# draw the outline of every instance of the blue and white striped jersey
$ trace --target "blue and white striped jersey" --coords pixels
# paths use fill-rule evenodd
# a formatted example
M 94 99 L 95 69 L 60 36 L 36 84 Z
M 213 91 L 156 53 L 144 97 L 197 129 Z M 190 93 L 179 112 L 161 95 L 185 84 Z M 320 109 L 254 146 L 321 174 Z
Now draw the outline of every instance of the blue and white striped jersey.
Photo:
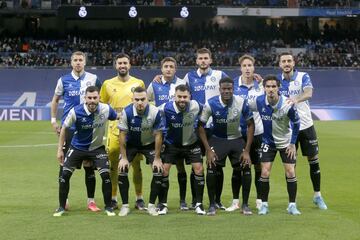
M 96 75 L 88 72 L 84 72 L 84 74 L 79 77 L 72 72 L 59 78 L 55 90 L 55 94 L 59 96 L 63 96 L 64 104 L 64 110 L 62 118 L 62 123 L 63 123 L 67 115 L 72 108 L 84 102 L 85 91 L 87 87 L 92 86 L 97 86 L 100 90 L 101 84 Z
M 275 148 L 280 149 L 286 148 L 290 143 L 295 145 L 298 136 L 300 124 L 300 120 L 297 112 L 296 107 L 288 103 L 285 96 L 280 95 L 280 98 L 276 106 L 271 106 L 267 100 L 266 95 L 262 95 L 257 98 L 256 101 L 251 103 L 250 106 L 251 111 L 258 111 L 261 117 L 264 128 L 263 139 L 263 143 Z
M 155 139 L 154 134 L 155 131 L 164 131 L 164 124 L 161 112 L 158 108 L 152 105 L 148 104 L 143 115 L 138 115 L 134 104 L 129 104 L 122 112 L 121 118 L 119 122 L 118 127 L 121 131 L 127 132 L 127 144 L 139 147 L 154 143 Z
M 305 88 L 313 88 L 313 86 L 309 75 L 305 72 L 299 72 L 295 70 L 293 75 L 289 81 L 285 79 L 283 73 L 278 76 L 281 81 L 280 93 L 285 96 L 291 98 L 295 97 L 303 93 Z M 305 101 L 295 104 L 301 121 L 300 130 L 306 129 L 312 126 L 313 124 L 309 102 L 310 101 Z
M 197 141 L 197 136 L 195 130 L 197 129 L 199 116 L 202 108 L 198 102 L 192 99 L 189 104 L 187 109 L 183 113 L 179 110 L 175 102 L 172 101 L 165 104 L 162 108 L 164 115 L 166 132 L 165 137 L 165 142 L 169 144 L 180 146 L 187 146 L 193 144 Z
M 162 78 L 161 83 L 155 82 L 151 82 L 147 89 L 147 94 L 149 101 L 154 101 L 157 107 L 163 104 L 174 100 L 176 86 L 187 83 L 183 80 L 175 76 L 174 79 L 168 82 Z
M 223 78 L 228 76 L 223 72 L 218 70 L 214 70 L 210 69 L 206 75 L 201 75 L 199 68 L 198 70 L 189 72 L 185 75 L 184 80 L 189 86 L 192 98 L 197 101 L 202 105 L 204 105 L 206 101 L 215 96 L 219 96 L 219 81 Z
M 204 125 L 212 115 L 213 121 L 213 135 L 219 138 L 231 139 L 235 139 L 241 137 L 240 119 L 242 116 L 247 120 L 253 118 L 252 114 L 247 103 L 247 100 L 239 96 L 233 96 L 232 102 L 229 106 L 224 104 L 221 99 L 221 96 L 216 96 L 208 100 L 208 101 L 205 105 L 200 118 L 201 121 Z
M 100 147 L 103 146 L 103 138 L 105 133 L 106 121 L 109 120 L 114 120 L 117 118 L 117 114 L 108 104 L 99 103 L 98 107 L 96 112 L 92 113 L 88 110 L 86 104 L 78 105 L 70 110 L 62 126 L 69 128 L 75 125 L 75 132 L 71 142 L 72 146 L 77 149 L 87 151 L 91 151 Z
M 241 76 L 234 78 L 234 95 L 238 95 L 244 98 L 248 101 L 249 104 L 255 101 L 257 97 L 264 94 L 264 91 L 263 86 L 256 81 L 254 80 L 252 84 L 251 85 L 247 85 L 243 83 L 242 78 Z M 263 129 L 263 125 L 260 116 L 258 112 L 253 112 L 253 116 L 255 125 L 255 130 L 254 135 L 256 136 L 262 134 L 264 130 Z M 240 124 L 243 136 L 246 136 L 247 128 L 247 124 L 246 120 L 242 117 Z

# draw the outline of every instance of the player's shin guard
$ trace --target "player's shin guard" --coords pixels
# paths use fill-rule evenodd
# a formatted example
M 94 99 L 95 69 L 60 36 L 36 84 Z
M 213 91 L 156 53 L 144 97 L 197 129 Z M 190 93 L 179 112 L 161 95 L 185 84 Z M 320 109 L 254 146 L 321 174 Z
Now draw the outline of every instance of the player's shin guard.
M 104 201 L 105 206 L 106 208 L 111 207 L 111 202 L 112 188 L 109 171 L 108 169 L 100 169 L 99 172 L 102 179 L 102 190 Z
M 162 176 L 161 184 L 161 188 L 159 194 L 159 202 L 162 203 L 167 203 L 168 192 L 169 188 L 169 176 Z
M 69 191 L 69 186 L 70 186 L 69 182 L 72 175 L 72 172 L 69 170 L 63 170 L 62 172 L 62 176 L 60 177 L 59 184 L 59 201 L 60 207 L 64 208 L 65 210 L 66 201 Z
M 269 178 L 260 177 L 259 182 L 260 182 L 261 194 L 261 198 L 262 202 L 268 202 L 268 197 L 270 189 Z
M 149 202 L 151 204 L 155 204 L 156 199 L 159 195 L 160 189 L 161 191 L 162 178 L 162 174 L 154 171 L 153 174 L 153 176 L 151 184 L 151 188 Z
M 195 174 L 193 168 L 191 169 L 190 180 L 191 189 L 192 197 L 192 203 L 196 203 L 196 199 L 195 184 Z
M 221 202 L 221 198 L 223 187 L 224 176 L 223 169 L 221 166 L 217 166 L 216 177 L 216 192 L 215 201 L 216 203 L 220 203 Z
M 208 194 L 210 205 L 214 205 L 215 203 L 216 185 L 216 169 L 214 168 L 208 168 L 207 171 L 206 180 L 208 192 Z
M 255 169 L 255 178 L 254 178 L 256 190 L 257 196 L 256 198 L 259 199 L 261 199 L 261 193 L 260 180 L 259 182 L 261 175 L 261 167 L 260 169 L 256 168 Z
M 186 192 L 187 180 L 187 176 L 186 172 L 178 172 L 177 176 L 179 187 L 180 201 L 185 201 L 186 197 Z
M 124 204 L 128 204 L 129 192 L 129 184 L 128 173 L 127 171 L 125 172 L 120 172 L 118 176 L 118 184 L 121 197 L 123 205 Z
M 320 159 L 316 158 L 309 161 L 310 171 L 310 175 L 313 186 L 313 188 L 315 192 L 319 192 L 320 190 L 320 185 L 321 177 L 319 164 L 319 160 Z
M 243 204 L 248 204 L 248 202 L 251 186 L 252 178 L 251 173 L 251 169 L 249 166 L 245 166 L 242 171 L 242 184 L 243 188 L 242 189 L 242 196 Z
M 204 175 L 198 175 L 194 174 L 195 182 L 195 186 L 196 198 L 196 203 L 202 203 L 203 201 L 203 197 L 205 181 Z
M 233 171 L 231 181 L 232 191 L 233 195 L 233 199 L 239 199 L 239 195 L 241 186 L 241 170 L 240 166 L 238 167 L 233 168 Z
M 87 190 L 87 197 L 90 198 L 94 198 L 95 192 L 96 180 L 94 171 L 93 167 L 84 167 L 85 173 L 85 182 Z
M 286 177 L 287 185 L 287 189 L 289 197 L 289 202 L 294 202 L 296 201 L 297 187 L 297 181 L 296 177 L 294 177 L 290 178 Z

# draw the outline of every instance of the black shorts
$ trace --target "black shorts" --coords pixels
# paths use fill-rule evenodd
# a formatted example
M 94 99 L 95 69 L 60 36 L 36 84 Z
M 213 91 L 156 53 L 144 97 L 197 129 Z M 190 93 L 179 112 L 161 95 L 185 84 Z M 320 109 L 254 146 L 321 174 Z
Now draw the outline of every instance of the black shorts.
M 261 147 L 262 141 L 262 134 L 254 136 L 254 138 L 251 147 L 250 152 L 250 156 L 252 164 L 257 165 L 255 164 L 260 164 Z M 247 136 L 243 137 L 243 138 L 246 143 L 246 137 Z
M 299 143 L 300 144 L 302 155 L 305 156 L 312 157 L 318 154 L 319 150 L 318 142 L 316 132 L 314 126 L 312 126 L 308 128 L 300 131 L 298 136 L 296 144 L 296 148 L 298 148 Z
M 295 159 L 290 159 L 285 152 L 286 148 L 280 149 L 273 148 L 266 144 L 262 144 L 261 151 L 260 161 L 263 162 L 273 162 L 275 158 L 278 151 L 279 151 L 280 155 L 281 158 L 283 163 L 294 164 L 296 163 L 296 156 Z
M 85 151 L 77 149 L 71 146 L 70 147 L 68 151 L 64 160 L 64 169 L 67 169 L 73 172 L 76 168 L 80 168 L 82 163 L 84 159 L 86 159 L 93 162 L 93 164 L 94 168 L 101 169 L 109 170 L 109 165 L 108 156 L 105 150 L 105 147 L 103 146 L 94 150 L 90 151 Z
M 184 159 L 186 164 L 198 163 L 202 163 L 203 162 L 202 158 L 201 149 L 198 143 L 194 143 L 194 144 L 187 146 L 177 146 L 166 144 L 165 145 L 164 151 L 162 154 L 162 159 L 163 163 L 165 163 L 176 164 Z
M 209 138 L 209 144 L 218 156 L 218 159 L 215 164 L 220 166 L 225 167 L 226 163 L 226 158 L 228 157 L 230 161 L 232 166 L 235 167 L 240 166 L 241 160 L 240 162 L 240 157 L 242 153 L 245 146 L 245 141 L 241 138 L 234 139 L 230 140 L 221 138 L 213 137 Z
M 146 159 L 146 164 L 152 164 L 154 160 L 155 156 L 155 143 L 154 143 L 147 145 L 138 147 L 138 146 L 129 145 L 129 143 L 126 147 L 126 152 L 129 163 L 131 163 L 137 154 L 139 153 L 144 155 Z

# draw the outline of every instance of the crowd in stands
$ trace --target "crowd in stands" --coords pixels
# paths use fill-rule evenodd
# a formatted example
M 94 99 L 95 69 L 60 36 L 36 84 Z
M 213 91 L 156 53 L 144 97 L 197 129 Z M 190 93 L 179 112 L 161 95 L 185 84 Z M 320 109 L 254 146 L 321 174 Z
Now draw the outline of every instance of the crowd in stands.
M 309 33 L 306 25 L 275 27 L 277 26 L 261 26 L 262 32 L 254 32 L 249 29 L 222 29 L 215 25 L 198 27 L 186 30 L 174 29 L 161 25 L 139 26 L 139 31 L 124 32 L 120 31 L 112 31 L 112 35 L 96 32 L 101 39 L 90 34 L 79 35 L 74 33 L 65 38 L 25 37 L 0 37 L 0 66 L 68 66 L 70 53 L 78 49 L 88 54 L 88 66 L 112 66 L 113 57 L 120 52 L 129 53 L 132 65 L 146 67 L 158 66 L 162 58 L 166 56 L 176 57 L 179 66 L 195 66 L 194 54 L 198 48 L 205 47 L 209 48 L 213 53 L 213 66 L 238 66 L 238 57 L 243 54 L 248 53 L 256 57 L 256 66 L 277 66 L 277 48 L 294 48 L 301 49 L 296 54 L 298 65 L 304 67 L 359 67 L 360 59 L 360 44 L 358 36 L 360 36 L 358 31 L 341 29 L 340 26 L 334 27 L 325 26 L 323 34 L 315 36 Z

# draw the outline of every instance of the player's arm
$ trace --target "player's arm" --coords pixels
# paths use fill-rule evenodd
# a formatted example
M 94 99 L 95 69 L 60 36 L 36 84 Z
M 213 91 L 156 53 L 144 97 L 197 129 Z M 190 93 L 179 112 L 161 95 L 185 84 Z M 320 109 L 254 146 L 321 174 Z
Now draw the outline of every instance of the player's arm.
M 126 172 L 129 167 L 129 162 L 127 158 L 126 149 L 126 139 L 128 131 L 128 127 L 127 116 L 125 110 L 123 110 L 120 117 L 118 127 L 120 131 L 119 134 L 119 145 L 121 158 L 119 162 L 119 166 L 118 167 L 121 172 Z
M 252 111 L 251 112 L 248 104 L 246 100 L 245 100 L 243 105 L 242 114 L 246 120 L 247 124 L 247 138 L 246 145 L 241 156 L 242 162 L 243 160 L 244 165 L 251 165 L 250 152 L 252 142 L 253 142 L 255 127 Z
M 295 104 L 298 103 L 305 101 L 306 101 L 312 98 L 313 92 L 313 88 L 309 87 L 307 87 L 303 89 L 303 93 L 299 95 L 294 98 L 291 99 Z
M 291 123 L 292 133 L 290 143 L 288 147 L 286 148 L 286 152 L 289 158 L 294 159 L 295 159 L 296 154 L 296 150 L 295 143 L 296 143 L 300 128 L 300 119 L 297 112 L 296 108 L 293 106 L 289 109 L 288 114 L 288 116 L 292 124 Z
M 152 83 L 150 83 L 147 89 L 147 95 L 149 102 L 153 102 L 155 101 L 154 92 L 153 88 Z
M 64 92 L 62 81 L 61 79 L 62 78 L 58 79 L 54 94 L 54 95 L 51 102 L 51 124 L 55 132 L 59 135 L 60 133 L 60 128 L 58 124 L 57 123 L 56 119 L 58 107 L 61 96 L 65 93 Z
M 155 155 L 153 165 L 152 163 L 153 170 L 157 170 L 159 172 L 163 172 L 163 165 L 160 156 L 163 141 L 162 136 L 163 135 L 162 131 L 155 131 L 154 135 L 155 139 Z
M 53 99 L 52 97 L 51 108 L 51 124 L 53 128 L 53 129 L 59 136 L 60 132 L 60 127 L 57 122 L 56 118 L 57 114 L 57 111 L 59 103 L 61 96 L 54 94 Z
M 66 118 L 61 129 L 59 136 L 58 148 L 57 153 L 57 158 L 59 161 L 60 165 L 63 165 L 64 159 L 63 145 L 64 145 L 66 137 L 66 129 L 71 127 L 75 122 L 76 120 L 76 116 L 74 108 L 72 108 Z

